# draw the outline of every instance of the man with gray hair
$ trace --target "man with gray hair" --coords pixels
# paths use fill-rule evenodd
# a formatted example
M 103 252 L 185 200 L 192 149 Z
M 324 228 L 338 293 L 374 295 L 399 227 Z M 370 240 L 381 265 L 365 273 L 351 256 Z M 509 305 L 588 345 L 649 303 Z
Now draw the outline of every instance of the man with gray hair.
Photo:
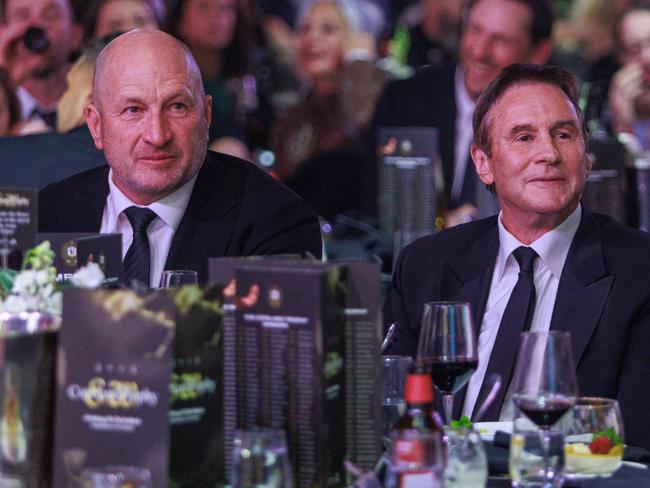
M 319 224 L 314 214 L 297 196 L 246 161 L 207 151 L 211 98 L 204 93 L 198 66 L 186 46 L 168 34 L 154 30 L 135 30 L 118 37 L 103 50 L 96 62 L 92 102 L 86 108 L 87 122 L 97 148 L 104 151 L 109 166 L 91 170 L 44 188 L 40 195 L 40 232 L 88 232 L 119 233 L 123 234 L 124 281 L 134 278 L 156 287 L 164 269 L 192 269 L 198 271 L 200 281 L 206 281 L 207 257 L 310 252 L 318 257 L 322 254 Z

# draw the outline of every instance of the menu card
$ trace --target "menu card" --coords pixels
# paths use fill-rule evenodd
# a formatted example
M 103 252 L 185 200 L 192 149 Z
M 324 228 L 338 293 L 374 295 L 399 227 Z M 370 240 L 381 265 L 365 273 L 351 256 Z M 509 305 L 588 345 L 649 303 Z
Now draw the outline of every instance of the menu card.
M 168 412 L 169 381 L 172 369 L 175 318 L 173 300 L 163 292 L 140 293 L 130 290 L 91 290 L 72 289 L 64 291 L 63 316 L 58 352 L 54 468 L 54 488 L 80 486 L 80 474 L 84 468 L 123 465 L 148 470 L 154 487 L 166 486 L 168 474 L 169 431 Z
M 38 191 L 34 189 L 0 188 L 0 267 L 18 269 L 22 262 L 22 253 L 33 246 L 38 227 Z
M 171 379 L 169 421 L 171 425 L 170 486 L 191 488 L 212 487 L 225 480 L 223 460 L 225 455 L 231 455 L 230 447 L 224 445 L 224 409 L 223 378 L 224 374 L 223 347 L 224 338 L 223 327 L 223 294 L 220 285 L 203 288 L 192 285 L 176 289 L 169 289 L 169 293 L 175 298 L 177 330 L 174 351 L 174 367 Z
M 36 237 L 36 243 L 39 244 L 46 240 L 50 242 L 50 246 L 54 254 L 54 266 L 57 272 L 56 282 L 68 281 L 78 269 L 77 250 L 77 239 L 94 235 L 93 233 L 39 233 Z
M 296 487 L 339 486 L 344 485 L 345 473 L 343 468 L 346 446 L 345 428 L 344 365 L 344 319 L 345 269 L 327 264 L 302 262 L 268 263 L 261 262 L 257 267 L 250 263 L 235 270 L 237 293 L 236 365 L 237 369 L 237 424 L 243 428 L 258 426 L 286 429 L 290 460 L 294 471 L 294 482 Z
M 0 326 L 0 486 L 5 487 L 15 486 L 38 487 L 50 486 L 54 401 L 54 382 L 57 335 L 56 330 L 56 318 L 41 317 L 38 330 L 22 330 L 19 334 L 11 327 L 9 332 Z M 51 327 L 39 329 L 44 325 L 43 321 L 50 321 Z

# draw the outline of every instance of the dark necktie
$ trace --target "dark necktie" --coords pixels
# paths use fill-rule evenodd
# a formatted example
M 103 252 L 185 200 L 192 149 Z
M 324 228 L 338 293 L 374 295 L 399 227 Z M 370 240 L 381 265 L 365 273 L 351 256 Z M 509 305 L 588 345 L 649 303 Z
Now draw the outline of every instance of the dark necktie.
M 147 229 L 151 223 L 157 216 L 153 211 L 147 208 L 133 206 L 124 210 L 124 213 L 127 217 L 133 229 L 133 241 L 126 254 L 123 261 L 123 282 L 128 285 L 134 278 L 147 286 L 150 284 L 150 249 Z
M 56 130 L 57 115 L 57 111 L 46 112 L 36 107 L 32 113 L 32 114 L 37 116 L 43 120 L 47 126 L 54 130 Z
M 482 421 L 498 421 L 503 401 L 512 377 L 515 358 L 519 342 L 519 336 L 522 331 L 529 330 L 534 312 L 536 301 L 536 295 L 533 272 L 533 264 L 538 255 L 531 247 L 520 246 L 512 252 L 520 268 L 517 282 L 512 291 L 501 320 L 482 386 L 473 410 L 474 416 L 489 393 L 489 386 L 487 380 L 492 373 L 498 373 L 502 379 L 502 386 L 495 400 L 488 409 Z

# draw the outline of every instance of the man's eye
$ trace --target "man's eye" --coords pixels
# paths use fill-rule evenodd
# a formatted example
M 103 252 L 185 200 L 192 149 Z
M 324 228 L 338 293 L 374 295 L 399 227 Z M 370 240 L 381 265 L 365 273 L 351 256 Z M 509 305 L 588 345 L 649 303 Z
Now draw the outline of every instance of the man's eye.
M 521 134 L 516 137 L 516 141 L 523 142 L 527 142 L 532 140 L 532 136 L 528 134 Z
M 173 110 L 177 110 L 178 111 L 183 110 L 186 108 L 185 104 L 178 102 L 174 103 L 171 106 Z
M 136 106 L 130 106 L 125 109 L 125 113 L 132 114 L 136 114 L 140 112 L 140 108 Z
M 561 131 L 557 133 L 556 132 L 556 137 L 558 137 L 560 139 L 569 139 L 571 138 L 571 134 L 565 131 Z

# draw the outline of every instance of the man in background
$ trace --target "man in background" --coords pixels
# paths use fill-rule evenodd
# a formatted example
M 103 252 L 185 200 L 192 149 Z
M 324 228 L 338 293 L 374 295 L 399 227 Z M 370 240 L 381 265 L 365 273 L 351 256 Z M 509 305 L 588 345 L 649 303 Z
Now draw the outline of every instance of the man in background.
M 79 49 L 83 34 L 83 28 L 76 20 L 69 0 L 5 0 L 1 7 L 2 21 L 0 28 L 0 64 L 8 71 L 15 86 L 20 103 L 22 120 L 38 120 L 44 122 L 51 130 L 56 128 L 56 105 L 66 89 L 66 77 L 71 64 L 71 57 Z
M 650 6 L 646 5 L 633 6 L 622 13 L 615 27 L 615 32 L 619 50 L 619 56 L 623 66 L 613 77 L 609 92 L 609 106 L 612 117 L 612 124 L 614 132 L 624 132 L 634 134 L 638 137 L 643 149 L 650 150 Z
M 408 79 L 388 84 L 377 104 L 373 123 L 375 142 L 379 128 L 395 126 L 420 126 L 437 128 L 440 153 L 443 166 L 445 192 L 449 210 L 455 210 L 458 222 L 477 215 L 476 207 L 480 207 L 484 216 L 497 213 L 493 199 L 477 180 L 469 158 L 469 149 L 472 138 L 472 116 L 477 99 L 486 86 L 494 79 L 502 68 L 513 63 L 526 63 L 545 64 L 551 53 L 550 37 L 554 18 L 552 3 L 548 0 L 478 0 L 470 3 L 460 42 L 460 61 L 456 66 L 424 68 Z

